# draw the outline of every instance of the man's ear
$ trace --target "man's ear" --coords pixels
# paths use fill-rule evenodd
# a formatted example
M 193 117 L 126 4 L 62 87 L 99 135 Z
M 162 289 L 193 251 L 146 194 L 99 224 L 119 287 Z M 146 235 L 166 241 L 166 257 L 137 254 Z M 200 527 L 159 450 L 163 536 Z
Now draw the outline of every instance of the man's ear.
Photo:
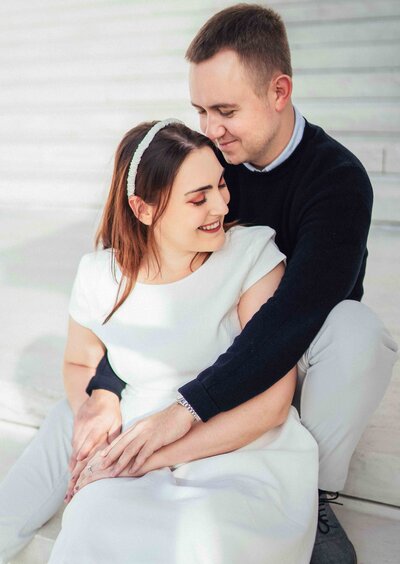
M 282 75 L 278 75 L 273 78 L 270 83 L 270 91 L 272 94 L 274 102 L 275 110 L 279 112 L 283 111 L 287 104 L 290 100 L 292 92 L 292 80 L 290 76 L 283 74 Z
M 144 202 L 139 196 L 133 195 L 128 198 L 129 205 L 137 219 L 147 226 L 151 225 L 153 221 L 154 206 L 151 205 Z

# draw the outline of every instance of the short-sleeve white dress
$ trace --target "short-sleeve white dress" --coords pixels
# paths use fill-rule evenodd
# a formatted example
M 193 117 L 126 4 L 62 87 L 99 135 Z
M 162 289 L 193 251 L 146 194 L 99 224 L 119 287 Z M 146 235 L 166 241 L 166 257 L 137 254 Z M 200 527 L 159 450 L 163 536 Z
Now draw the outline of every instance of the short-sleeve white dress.
M 246 446 L 233 452 L 151 472 L 139 478 L 116 478 L 97 481 L 82 489 L 64 511 L 62 529 L 52 552 L 51 564 L 294 564 L 309 564 L 316 531 L 318 458 L 316 442 L 301 424 L 296 410 L 292 406 L 287 421 Z M 224 247 L 215 253 L 197 270 L 185 278 L 173 283 L 157 285 L 137 283 L 127 300 L 106 324 L 101 324 L 114 305 L 119 274 L 114 278 L 110 250 L 105 250 L 85 255 L 80 263 L 70 302 L 70 314 L 79 323 L 90 329 L 105 343 L 113 370 L 127 383 L 121 402 L 124 428 L 141 418 L 174 402 L 178 388 L 195 377 L 229 347 L 240 331 L 237 305 L 242 294 L 285 258 L 274 243 L 274 230 L 264 226 L 251 227 L 235 226 L 227 232 Z

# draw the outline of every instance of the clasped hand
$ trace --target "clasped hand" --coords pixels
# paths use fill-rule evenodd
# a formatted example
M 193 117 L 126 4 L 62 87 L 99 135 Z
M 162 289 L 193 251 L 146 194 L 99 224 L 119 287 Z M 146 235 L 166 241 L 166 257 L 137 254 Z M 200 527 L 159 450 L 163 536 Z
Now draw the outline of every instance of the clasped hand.
M 103 390 L 96 390 L 92 394 L 82 405 L 76 415 L 74 421 L 74 426 L 72 442 L 72 453 L 70 458 L 69 465 L 72 475 L 65 500 L 68 501 L 71 499 L 73 490 L 76 482 L 81 472 L 96 452 L 106 447 L 120 434 L 121 428 L 121 415 L 119 401 L 118 397 L 111 392 Z
M 192 415 L 183 407 L 178 404 L 174 404 L 165 409 L 139 421 L 115 439 L 112 443 L 96 453 L 88 460 L 84 468 L 80 470 L 79 477 L 75 477 L 73 491 L 68 491 L 71 495 L 89 483 L 107 477 L 127 476 L 134 477 L 140 476 L 151 470 L 161 467 L 160 462 L 156 456 L 158 450 L 184 436 L 191 428 L 194 422 Z

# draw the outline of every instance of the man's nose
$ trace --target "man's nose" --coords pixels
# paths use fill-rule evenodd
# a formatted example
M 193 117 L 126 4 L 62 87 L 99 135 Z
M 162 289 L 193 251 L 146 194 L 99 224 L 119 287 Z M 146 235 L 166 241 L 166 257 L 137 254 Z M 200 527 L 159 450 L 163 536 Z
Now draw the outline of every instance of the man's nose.
M 225 129 L 216 116 L 212 116 L 208 115 L 206 119 L 204 134 L 213 141 L 214 141 L 224 136 Z

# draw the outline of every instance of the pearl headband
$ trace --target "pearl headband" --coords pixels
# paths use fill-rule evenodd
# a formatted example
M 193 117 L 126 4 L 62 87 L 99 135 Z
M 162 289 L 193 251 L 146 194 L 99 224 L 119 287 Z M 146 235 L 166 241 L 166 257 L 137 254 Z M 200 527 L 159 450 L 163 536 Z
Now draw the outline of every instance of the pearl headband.
M 170 118 L 158 122 L 148 131 L 143 139 L 138 146 L 132 158 L 129 168 L 127 179 L 127 196 L 129 197 L 135 194 L 135 183 L 138 166 L 145 151 L 159 131 L 171 124 L 183 124 L 183 122 L 174 118 Z

